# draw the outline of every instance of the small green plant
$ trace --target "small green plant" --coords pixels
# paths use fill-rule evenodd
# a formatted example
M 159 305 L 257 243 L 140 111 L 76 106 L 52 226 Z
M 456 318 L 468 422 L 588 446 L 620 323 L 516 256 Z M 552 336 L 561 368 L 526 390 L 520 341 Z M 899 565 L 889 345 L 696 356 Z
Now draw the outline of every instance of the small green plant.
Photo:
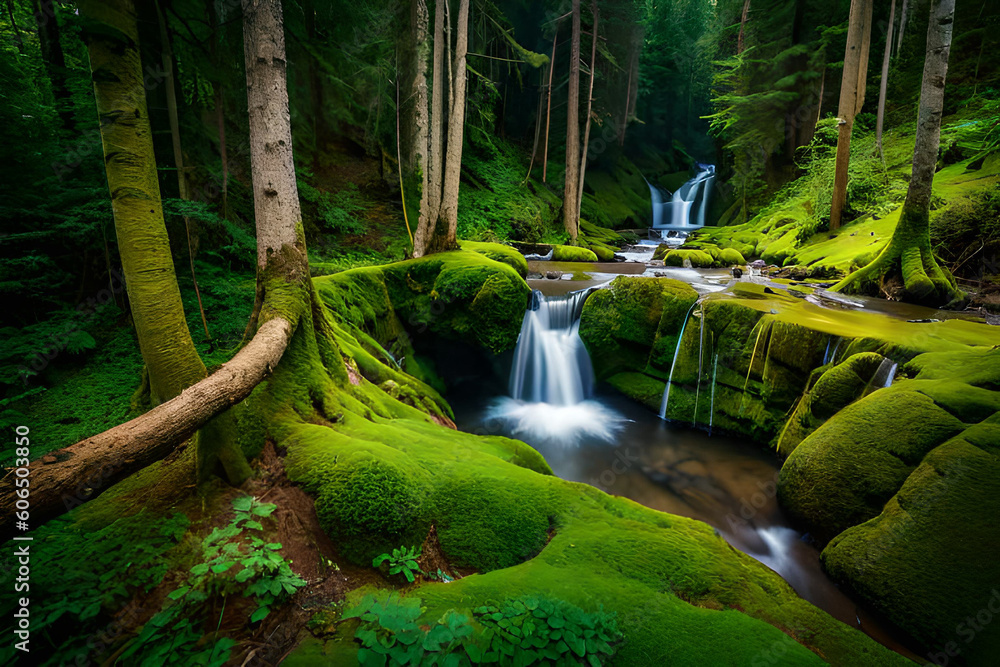
M 601 666 L 611 659 L 622 636 L 617 628 L 615 615 L 603 612 L 589 613 L 564 601 L 527 597 L 483 605 L 472 610 L 472 616 L 450 609 L 437 621 L 429 624 L 418 622 L 423 612 L 419 598 L 405 597 L 394 591 L 367 595 L 357 606 L 346 611 L 341 620 L 356 619 L 360 621 L 353 638 L 360 644 L 358 662 L 362 665 L 470 665 L 474 664 L 529 665 L 554 664 Z
M 422 551 L 420 547 L 402 547 L 392 550 L 391 554 L 384 553 L 373 559 L 373 567 L 380 567 L 383 562 L 389 562 L 389 575 L 403 574 L 407 581 L 412 584 L 415 580 L 415 573 L 424 574 L 417 563 Z
M 167 594 L 168 602 L 143 628 L 136 640 L 122 655 L 122 659 L 136 654 L 136 662 L 143 665 L 182 664 L 222 665 L 229 657 L 229 651 L 236 643 L 226 638 L 218 639 L 206 647 L 200 647 L 197 661 L 189 654 L 174 653 L 178 646 L 193 644 L 201 635 L 201 623 L 193 620 L 199 613 L 199 607 L 213 596 L 221 595 L 223 600 L 219 623 L 225 608 L 225 598 L 242 590 L 244 597 L 254 597 L 258 606 L 249 619 L 252 624 L 266 617 L 275 603 L 284 600 L 307 582 L 292 571 L 289 563 L 278 553 L 283 546 L 279 543 L 268 543 L 249 531 L 263 532 L 264 527 L 261 521 L 273 513 L 277 505 L 261 502 L 251 496 L 242 496 L 233 500 L 235 515 L 228 525 L 214 528 L 202 543 L 203 561 L 191 567 L 186 584 Z M 235 567 L 240 567 L 233 576 L 226 575 Z M 184 644 L 178 644 L 179 638 L 187 637 Z

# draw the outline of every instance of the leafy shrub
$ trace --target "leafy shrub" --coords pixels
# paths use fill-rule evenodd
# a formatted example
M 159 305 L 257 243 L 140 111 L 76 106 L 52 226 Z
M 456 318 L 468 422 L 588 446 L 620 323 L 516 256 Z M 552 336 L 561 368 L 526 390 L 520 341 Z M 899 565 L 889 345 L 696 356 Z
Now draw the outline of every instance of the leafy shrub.
M 395 592 L 380 592 L 365 597 L 357 606 L 345 612 L 343 619 L 358 618 L 360 622 L 354 636 L 361 645 L 357 659 L 361 665 L 402 665 L 413 664 L 436 665 L 506 664 L 525 665 L 559 664 L 600 666 L 611 660 L 622 637 L 618 629 L 615 615 L 601 611 L 589 613 L 567 602 L 533 597 L 525 597 L 488 604 L 472 609 L 472 617 L 451 609 L 433 624 L 418 624 L 422 611 L 419 598 L 403 597 Z

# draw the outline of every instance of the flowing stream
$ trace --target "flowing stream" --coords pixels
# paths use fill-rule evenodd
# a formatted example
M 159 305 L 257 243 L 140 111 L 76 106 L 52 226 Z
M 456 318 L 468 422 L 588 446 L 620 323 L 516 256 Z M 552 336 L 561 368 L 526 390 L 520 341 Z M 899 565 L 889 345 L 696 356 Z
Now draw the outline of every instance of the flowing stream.
M 466 392 L 450 398 L 459 429 L 505 435 L 526 441 L 538 449 L 561 478 L 593 484 L 611 494 L 625 496 L 650 508 L 700 520 L 712 525 L 728 543 L 776 571 L 801 596 L 843 622 L 860 629 L 887 646 L 914 658 L 900 637 L 838 589 L 821 570 L 818 551 L 808 539 L 790 525 L 776 501 L 776 483 L 781 461 L 771 452 L 751 443 L 665 422 L 655 414 L 612 391 L 594 387 L 590 359 L 578 335 L 579 317 L 589 289 L 553 297 L 534 292 L 530 309 L 526 312 L 510 375 L 509 397 L 490 397 Z M 878 381 L 891 384 L 895 369 L 887 365 Z M 714 402 L 714 389 L 706 389 L 706 399 Z M 705 360 L 714 376 L 716 360 Z

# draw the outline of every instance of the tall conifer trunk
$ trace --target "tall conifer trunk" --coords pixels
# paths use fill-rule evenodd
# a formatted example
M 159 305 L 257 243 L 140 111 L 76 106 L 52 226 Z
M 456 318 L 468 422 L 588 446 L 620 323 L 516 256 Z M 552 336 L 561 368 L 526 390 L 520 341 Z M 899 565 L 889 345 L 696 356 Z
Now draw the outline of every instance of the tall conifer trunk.
M 579 91 L 580 69 L 580 0 L 572 0 L 572 31 L 568 90 L 566 150 L 563 207 L 563 221 L 565 230 L 569 234 L 571 243 L 575 244 L 577 240 L 579 218 L 576 205 L 578 197 L 580 164 Z

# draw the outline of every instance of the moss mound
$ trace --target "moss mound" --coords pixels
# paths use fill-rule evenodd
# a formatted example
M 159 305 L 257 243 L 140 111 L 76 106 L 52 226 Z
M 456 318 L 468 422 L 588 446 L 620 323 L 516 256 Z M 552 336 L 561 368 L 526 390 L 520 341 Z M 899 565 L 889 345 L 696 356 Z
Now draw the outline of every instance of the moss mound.
M 515 249 L 509 246 L 496 243 L 491 243 L 468 241 L 460 241 L 459 244 L 462 249 L 481 254 L 495 261 L 506 264 L 515 269 L 522 278 L 526 278 L 528 271 L 528 265 L 523 255 Z
M 580 335 L 590 353 L 597 377 L 603 379 L 625 371 L 643 372 L 651 369 L 656 373 L 661 352 L 674 345 L 685 315 L 697 298 L 697 292 L 687 284 L 672 279 L 618 276 L 607 289 L 594 291 L 584 304 L 580 322 Z
M 688 265 L 697 268 L 710 268 L 714 266 L 716 261 L 709 253 L 702 250 L 692 249 L 674 249 L 666 253 L 663 258 L 664 262 L 666 266 L 682 267 Z
M 571 262 L 598 262 L 598 257 L 596 253 L 587 248 L 574 246 L 560 245 L 554 245 L 552 261 Z

